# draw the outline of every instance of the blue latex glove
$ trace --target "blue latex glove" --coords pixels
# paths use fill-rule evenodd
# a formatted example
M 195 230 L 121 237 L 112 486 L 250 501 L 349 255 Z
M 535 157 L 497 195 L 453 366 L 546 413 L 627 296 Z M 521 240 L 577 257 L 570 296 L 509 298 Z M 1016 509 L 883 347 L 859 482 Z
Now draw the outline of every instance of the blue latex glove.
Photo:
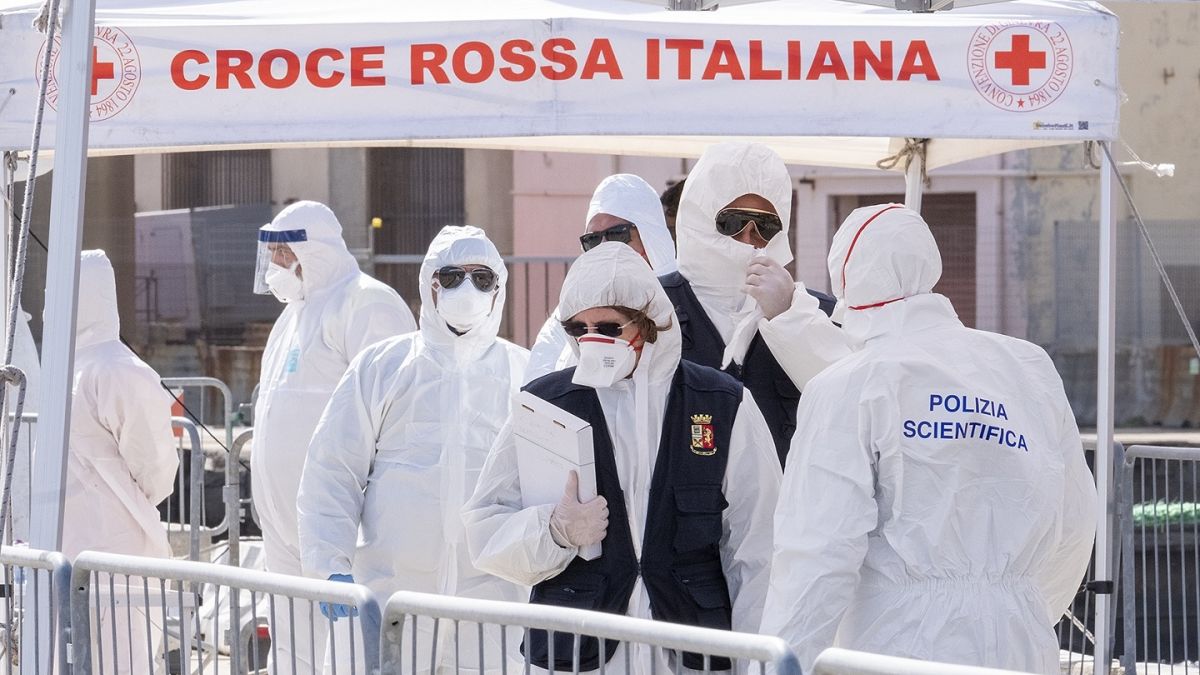
M 320 610 L 323 615 L 335 622 L 340 618 L 358 616 L 358 609 L 344 604 L 335 604 L 324 602 L 320 602 Z M 333 574 L 328 577 L 328 581 L 333 581 L 345 583 L 355 583 L 354 578 L 348 574 Z

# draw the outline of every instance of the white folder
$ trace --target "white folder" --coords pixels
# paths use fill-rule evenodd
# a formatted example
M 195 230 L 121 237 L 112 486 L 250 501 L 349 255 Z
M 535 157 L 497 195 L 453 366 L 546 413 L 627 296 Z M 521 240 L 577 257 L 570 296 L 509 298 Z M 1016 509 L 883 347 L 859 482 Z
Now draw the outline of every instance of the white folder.
M 591 425 L 582 419 L 528 392 L 518 392 L 513 399 L 513 423 L 523 507 L 557 504 L 560 500 L 570 471 L 576 471 L 579 478 L 578 498 L 582 503 L 597 497 L 597 482 Z M 601 545 L 597 543 L 580 549 L 578 555 L 585 560 L 594 560 L 601 555 Z

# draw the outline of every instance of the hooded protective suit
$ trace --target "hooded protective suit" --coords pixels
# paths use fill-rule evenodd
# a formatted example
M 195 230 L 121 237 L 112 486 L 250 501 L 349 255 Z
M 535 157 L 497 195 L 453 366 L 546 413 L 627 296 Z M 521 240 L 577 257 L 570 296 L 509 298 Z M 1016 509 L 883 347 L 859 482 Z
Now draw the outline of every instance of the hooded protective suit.
M 263 531 L 266 570 L 270 572 L 301 575 L 296 515 L 296 498 L 306 454 L 316 423 L 350 362 L 366 347 L 385 338 L 415 330 L 415 323 L 408 307 L 393 289 L 361 272 L 342 238 L 342 227 L 331 210 L 317 202 L 301 201 L 287 207 L 262 229 L 271 232 L 304 232 L 305 240 L 289 244 L 301 268 L 303 299 L 289 301 L 271 330 L 263 356 L 258 397 L 254 411 L 255 429 L 251 459 L 253 497 Z M 296 635 L 308 635 L 308 606 L 297 610 Z M 296 655 L 301 672 L 311 672 L 315 664 L 308 664 L 309 651 L 301 649 Z M 320 662 L 325 622 L 317 621 L 316 659 Z M 272 627 L 277 635 L 287 634 L 288 612 L 280 612 L 280 624 Z M 291 662 L 290 643 L 281 640 L 279 654 L 280 662 Z
M 527 363 L 528 351 L 497 337 L 504 306 L 507 271 L 496 249 L 479 228 L 448 226 L 433 241 L 420 269 L 421 330 L 373 345 L 354 361 L 329 402 L 314 435 L 297 502 L 300 514 L 300 537 L 305 573 L 323 579 L 333 574 L 353 574 L 355 581 L 373 589 L 382 604 L 394 591 L 405 590 L 517 602 L 524 595 L 521 588 L 473 568 L 464 541 L 460 509 L 472 492 L 493 440 L 509 415 L 511 398 Z M 481 324 L 457 336 L 434 307 L 432 274 L 445 265 L 485 264 L 499 275 L 499 285 L 490 311 Z M 452 631 L 441 630 L 440 665 L 454 668 Z M 477 667 L 477 647 L 459 643 L 465 669 Z M 421 648 L 422 670 L 428 670 L 429 649 Z M 488 651 L 496 657 L 488 667 L 500 668 L 499 649 Z M 474 641 L 476 632 L 463 630 L 462 640 Z M 499 631 L 486 637 L 498 645 Z
M 661 276 L 676 271 L 675 245 L 667 228 L 661 202 L 657 193 L 643 178 L 632 174 L 617 174 L 605 178 L 594 191 L 584 223 L 586 229 L 594 216 L 603 213 L 625 219 L 635 225 L 654 273 Z M 570 346 L 572 342 L 561 328 L 562 317 L 557 307 L 541 329 L 531 350 L 530 363 L 524 379 L 528 382 L 550 372 L 574 365 L 576 360 Z
M 768 321 L 744 290 L 749 262 L 760 252 L 784 266 L 793 260 L 789 244 L 792 192 L 792 181 L 781 158 L 766 146 L 739 142 L 710 145 L 690 173 L 681 196 L 676 225 L 678 241 L 678 267 L 726 345 L 723 367 L 732 361 L 740 364 L 756 333 L 760 333 L 772 353 L 800 391 L 811 377 L 850 351 L 845 338 L 801 282 L 796 282 L 790 308 Z M 761 195 L 773 205 L 784 227 L 761 251 L 718 232 L 715 225 L 716 214 L 737 198 L 747 194 Z
M 62 552 L 71 559 L 85 550 L 167 558 L 172 555 L 166 532 L 155 506 L 171 494 L 179 460 L 171 427 L 172 396 L 161 386 L 159 375 L 121 342 L 113 267 L 103 251 L 93 250 L 81 254 L 72 407 L 63 517 Z M 116 673 L 149 672 L 145 656 L 149 640 L 141 610 L 131 609 L 133 619 L 118 615 Z M 97 607 L 100 635 L 110 636 L 110 609 Z M 108 636 L 104 641 L 105 657 L 111 657 L 113 644 Z M 134 655 L 131 671 L 129 654 Z
M 656 343 L 646 345 L 632 376 L 596 392 L 609 430 L 636 556 L 641 557 L 644 529 L 668 397 L 680 360 L 681 340 L 671 303 L 649 267 L 631 248 L 617 243 L 605 243 L 582 255 L 568 273 L 559 303 L 563 316 L 570 317 L 588 308 L 606 306 L 641 307 L 658 326 L 670 326 L 659 332 Z M 722 492 L 728 505 L 721 513 L 720 559 L 732 603 L 733 630 L 755 631 L 764 601 L 771 544 L 770 517 L 775 504 L 780 473 L 769 431 L 749 391 L 745 390 L 732 428 Z M 512 426 L 506 424 L 484 467 L 477 489 L 463 512 L 472 558 L 479 568 L 523 585 L 533 585 L 562 573 L 576 556 L 577 549 L 557 546 L 548 528 L 555 505 L 523 507 Z M 652 619 L 649 598 L 643 581 L 639 576 L 628 604 L 628 615 Z M 649 672 L 651 658 L 657 659 L 660 672 L 669 672 L 667 659 L 639 645 L 633 659 L 635 672 Z M 618 651 L 609 665 L 624 664 L 623 655 Z
M 845 329 L 863 343 L 860 350 L 813 378 L 801 399 L 798 425 L 775 519 L 775 552 L 762 632 L 783 636 L 797 651 L 803 668 L 808 670 L 821 650 L 830 646 L 915 658 L 1041 673 L 1058 673 L 1058 646 L 1052 629 L 1073 597 L 1087 567 L 1095 529 L 1097 499 L 1073 415 L 1054 365 L 1042 349 L 1025 341 L 963 327 L 946 297 L 931 292 L 940 275 L 942 261 L 931 233 L 919 215 L 898 205 L 854 210 L 837 234 L 828 261 L 836 293 L 848 304 Z
M 120 342 L 114 271 L 104 251 L 92 250 L 81 254 L 70 443 L 65 494 L 62 551 L 70 558 L 85 550 L 170 558 L 170 546 L 156 506 L 171 494 L 179 460 L 171 427 L 171 395 L 162 388 L 158 374 Z

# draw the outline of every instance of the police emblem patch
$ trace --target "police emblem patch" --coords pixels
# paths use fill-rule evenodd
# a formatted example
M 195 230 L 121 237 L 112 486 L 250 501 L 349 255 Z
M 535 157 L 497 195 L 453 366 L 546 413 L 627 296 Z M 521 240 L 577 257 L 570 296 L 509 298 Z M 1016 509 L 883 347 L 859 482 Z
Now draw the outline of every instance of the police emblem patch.
M 691 451 L 695 454 L 703 456 L 711 456 L 716 454 L 715 435 L 712 423 L 712 416 L 708 414 L 695 414 L 691 416 L 692 421 L 691 430 Z

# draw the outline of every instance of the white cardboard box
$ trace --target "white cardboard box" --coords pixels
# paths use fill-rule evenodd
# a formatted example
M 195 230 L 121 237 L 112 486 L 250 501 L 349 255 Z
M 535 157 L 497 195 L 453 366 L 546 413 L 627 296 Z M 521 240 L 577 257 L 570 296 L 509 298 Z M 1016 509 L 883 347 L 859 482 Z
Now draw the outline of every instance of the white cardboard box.
M 574 415 L 527 392 L 518 392 L 513 399 L 513 430 L 515 439 L 523 507 L 559 503 L 570 471 L 577 471 L 579 478 L 578 498 L 582 503 L 597 497 L 597 482 L 591 425 Z M 593 560 L 601 555 L 601 544 L 580 548 L 579 556 L 585 560 Z

